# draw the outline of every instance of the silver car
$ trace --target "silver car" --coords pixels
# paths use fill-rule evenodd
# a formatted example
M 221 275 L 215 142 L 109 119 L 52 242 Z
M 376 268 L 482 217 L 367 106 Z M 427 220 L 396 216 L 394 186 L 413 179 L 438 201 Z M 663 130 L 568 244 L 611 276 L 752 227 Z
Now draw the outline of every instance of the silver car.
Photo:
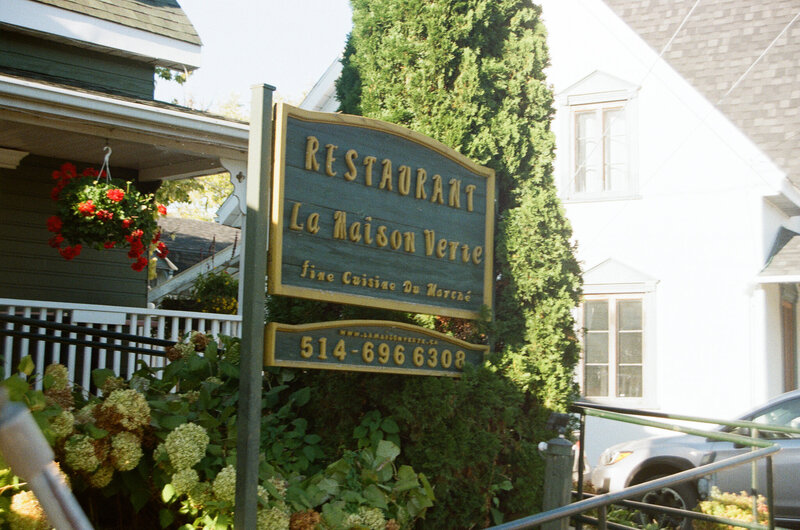
M 716 441 L 693 435 L 674 435 L 638 440 L 615 445 L 603 451 L 598 465 L 592 470 L 591 483 L 601 493 L 618 491 L 627 487 L 743 453 L 749 449 L 730 442 Z M 776 522 L 800 527 L 800 434 L 761 432 L 760 437 L 776 441 L 782 449 L 773 456 L 774 493 L 774 513 Z M 688 482 L 646 494 L 643 501 L 691 510 L 715 485 L 722 492 L 740 493 L 751 489 L 751 465 L 745 465 L 717 473 L 699 483 Z M 800 428 L 800 389 L 775 397 L 762 406 L 738 418 L 766 425 Z M 764 464 L 759 462 L 759 494 L 766 492 Z M 724 427 L 720 431 L 750 436 L 749 429 Z

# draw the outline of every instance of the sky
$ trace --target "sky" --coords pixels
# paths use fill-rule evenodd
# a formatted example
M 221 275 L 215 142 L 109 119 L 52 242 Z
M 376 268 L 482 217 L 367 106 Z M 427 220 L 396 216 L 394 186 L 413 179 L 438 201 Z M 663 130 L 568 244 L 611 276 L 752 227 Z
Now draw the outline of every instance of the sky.
M 158 81 L 156 88 L 156 99 L 186 104 L 191 101 L 194 108 L 213 111 L 235 97 L 242 105 L 242 111 L 248 112 L 252 85 L 268 84 L 276 87 L 275 99 L 298 104 L 333 61 L 337 60 L 343 50 L 346 37 L 352 26 L 349 0 L 177 0 L 203 40 L 201 65 L 182 87 L 173 82 Z

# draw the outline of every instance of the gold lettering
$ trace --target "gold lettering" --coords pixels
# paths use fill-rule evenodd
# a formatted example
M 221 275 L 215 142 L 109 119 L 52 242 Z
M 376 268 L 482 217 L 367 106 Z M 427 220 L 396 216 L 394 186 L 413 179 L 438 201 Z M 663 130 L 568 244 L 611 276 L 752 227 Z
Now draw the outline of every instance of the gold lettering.
M 450 207 L 459 208 L 461 207 L 460 202 L 460 192 L 461 180 L 453 178 L 449 182 L 449 197 L 448 204 Z
M 313 136 L 308 136 L 307 139 L 305 154 L 305 169 L 308 170 L 317 171 L 319 168 L 319 164 L 316 158 L 316 153 L 319 147 L 319 142 L 317 138 Z
M 438 241 L 436 251 L 436 255 L 438 258 L 442 258 L 446 255 L 447 245 L 448 244 L 447 240 L 443 238 Z
M 379 189 L 388 189 L 389 191 L 393 191 L 392 178 L 392 164 L 390 159 L 383 159 L 382 164 L 383 168 L 381 181 L 379 185 Z
M 408 165 L 403 165 L 398 168 L 398 190 L 400 194 L 404 196 L 408 196 L 410 192 L 411 182 L 411 169 Z
M 365 244 L 370 245 L 374 242 L 371 235 L 371 225 L 372 217 L 365 217 L 364 234 L 364 240 Z
M 304 227 L 303 225 L 298 225 L 297 222 L 299 210 L 302 203 L 295 202 L 292 208 L 292 210 L 289 229 L 291 230 L 302 231 Z
M 415 253 L 415 233 L 410 231 L 404 233 L 404 251 L 411 253 Z
M 467 198 L 467 210 L 472 213 L 473 210 L 473 196 L 476 186 L 471 184 L 465 187 L 465 191 Z
M 388 239 L 386 235 L 387 227 L 383 225 L 380 225 L 377 230 L 376 237 L 376 243 L 379 247 L 383 247 L 387 245 Z
M 319 220 L 319 214 L 315 212 L 308 216 L 307 221 L 307 231 L 312 234 L 318 233 L 320 229 Z
M 431 256 L 433 252 L 434 248 L 435 240 L 435 230 L 429 230 L 425 229 L 423 231 L 425 239 L 425 256 Z
M 461 258 L 464 263 L 468 263 L 470 258 L 469 249 L 470 251 L 469 245 L 465 244 L 461 246 L 462 254 L 462 258 Z
M 366 156 L 363 163 L 365 167 L 365 186 L 372 186 L 372 174 L 373 164 L 377 161 L 376 157 L 372 156 Z
M 472 260 L 474 264 L 478 265 L 481 263 L 482 259 L 483 249 L 481 246 L 478 246 L 473 249 L 472 254 Z
M 425 169 L 420 168 L 417 170 L 416 185 L 415 198 L 424 200 L 428 198 L 427 197 L 424 187 L 424 185 L 427 179 L 427 174 Z
M 357 175 L 357 169 L 354 163 L 354 159 L 356 159 L 358 155 L 354 149 L 351 149 L 346 152 L 345 161 L 348 171 L 344 173 L 344 178 L 348 181 L 352 181 L 356 179 Z
M 350 225 L 349 229 L 349 233 L 350 241 L 355 242 L 359 242 L 361 239 L 361 225 L 359 222 L 355 222 Z
M 456 253 L 458 248 L 459 242 L 457 241 L 450 241 L 449 244 L 449 260 L 454 261 L 456 257 Z
M 333 156 L 333 152 L 338 146 L 331 144 L 326 144 L 326 154 L 325 171 L 328 176 L 336 176 L 337 172 L 333 170 L 332 165 L 335 160 L 336 160 Z
M 399 230 L 394 230 L 391 234 L 390 245 L 393 250 L 399 249 L 402 245 L 402 234 Z
M 335 211 L 334 214 L 334 219 L 335 221 L 333 238 L 338 239 L 347 240 L 346 219 L 346 212 L 342 211 Z
M 443 195 L 443 190 L 442 177 L 436 173 L 433 177 L 433 188 L 431 198 L 431 202 L 437 202 L 440 204 L 444 204 Z

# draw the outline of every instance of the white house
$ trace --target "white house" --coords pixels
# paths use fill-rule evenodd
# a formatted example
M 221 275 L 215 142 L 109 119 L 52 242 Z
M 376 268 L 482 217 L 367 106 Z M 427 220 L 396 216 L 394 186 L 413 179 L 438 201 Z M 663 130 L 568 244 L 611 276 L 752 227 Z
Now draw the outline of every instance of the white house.
M 584 348 L 578 376 L 586 401 L 726 419 L 798 385 L 797 332 L 798 235 L 800 210 L 800 160 L 795 154 L 800 138 L 800 22 L 800 1 L 540 0 L 552 59 L 547 74 L 557 99 L 553 127 L 557 140 L 555 177 L 573 232 L 584 273 L 584 302 L 578 314 Z M 642 430 L 590 420 L 587 435 L 590 464 L 609 443 L 643 434 Z

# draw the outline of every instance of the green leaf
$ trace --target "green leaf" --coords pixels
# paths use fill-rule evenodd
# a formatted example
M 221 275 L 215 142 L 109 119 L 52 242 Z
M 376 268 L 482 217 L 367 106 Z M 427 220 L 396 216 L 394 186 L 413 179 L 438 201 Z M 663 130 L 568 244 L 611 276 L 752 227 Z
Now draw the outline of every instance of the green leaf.
M 371 506 L 383 509 L 388 509 L 388 502 L 387 504 L 388 497 L 376 484 L 372 484 L 365 488 L 363 494 Z
M 159 521 L 161 528 L 166 528 L 170 526 L 174 521 L 174 516 L 171 510 L 164 509 L 160 509 L 159 512 Z
M 92 370 L 91 374 L 92 382 L 97 388 L 101 388 L 109 377 L 115 377 L 113 370 L 104 368 Z
M 311 387 L 305 387 L 293 393 L 291 399 L 293 399 L 295 403 L 298 407 L 302 407 L 309 402 L 311 395 Z
M 379 461 L 383 461 L 388 460 L 392 463 L 395 459 L 401 452 L 400 448 L 395 444 L 387 440 L 382 440 L 377 443 L 376 458 Z
M 420 485 L 416 474 L 413 469 L 407 465 L 402 465 L 398 471 L 398 476 L 393 491 L 398 493 L 416 488 Z
M 183 415 L 164 415 L 159 421 L 160 426 L 165 429 L 172 430 L 185 423 L 188 421 L 188 417 Z
M 9 399 L 13 401 L 23 401 L 26 392 L 30 389 L 30 385 L 23 379 L 17 375 L 13 375 L 1 383 L 9 391 Z
M 96 427 L 94 424 L 88 423 L 85 426 L 87 434 L 94 439 L 101 439 L 107 436 L 109 434 L 106 430 Z
M 322 439 L 319 435 L 315 434 L 309 434 L 304 437 L 304 442 L 310 445 L 318 444 L 321 440 Z
M 495 508 L 490 508 L 491 515 L 495 525 L 499 525 L 503 523 L 503 519 L 504 517 L 503 513 L 499 510 Z
M 25 374 L 26 376 L 30 376 L 33 372 L 35 368 L 35 364 L 31 356 L 24 356 L 21 360 L 18 366 L 18 371 Z
M 169 483 L 163 487 L 161 494 L 162 502 L 169 503 L 175 495 L 175 491 L 173 485 Z
M 381 429 L 385 432 L 390 434 L 394 434 L 400 432 L 400 428 L 394 420 L 390 418 L 385 418 L 381 425 Z

